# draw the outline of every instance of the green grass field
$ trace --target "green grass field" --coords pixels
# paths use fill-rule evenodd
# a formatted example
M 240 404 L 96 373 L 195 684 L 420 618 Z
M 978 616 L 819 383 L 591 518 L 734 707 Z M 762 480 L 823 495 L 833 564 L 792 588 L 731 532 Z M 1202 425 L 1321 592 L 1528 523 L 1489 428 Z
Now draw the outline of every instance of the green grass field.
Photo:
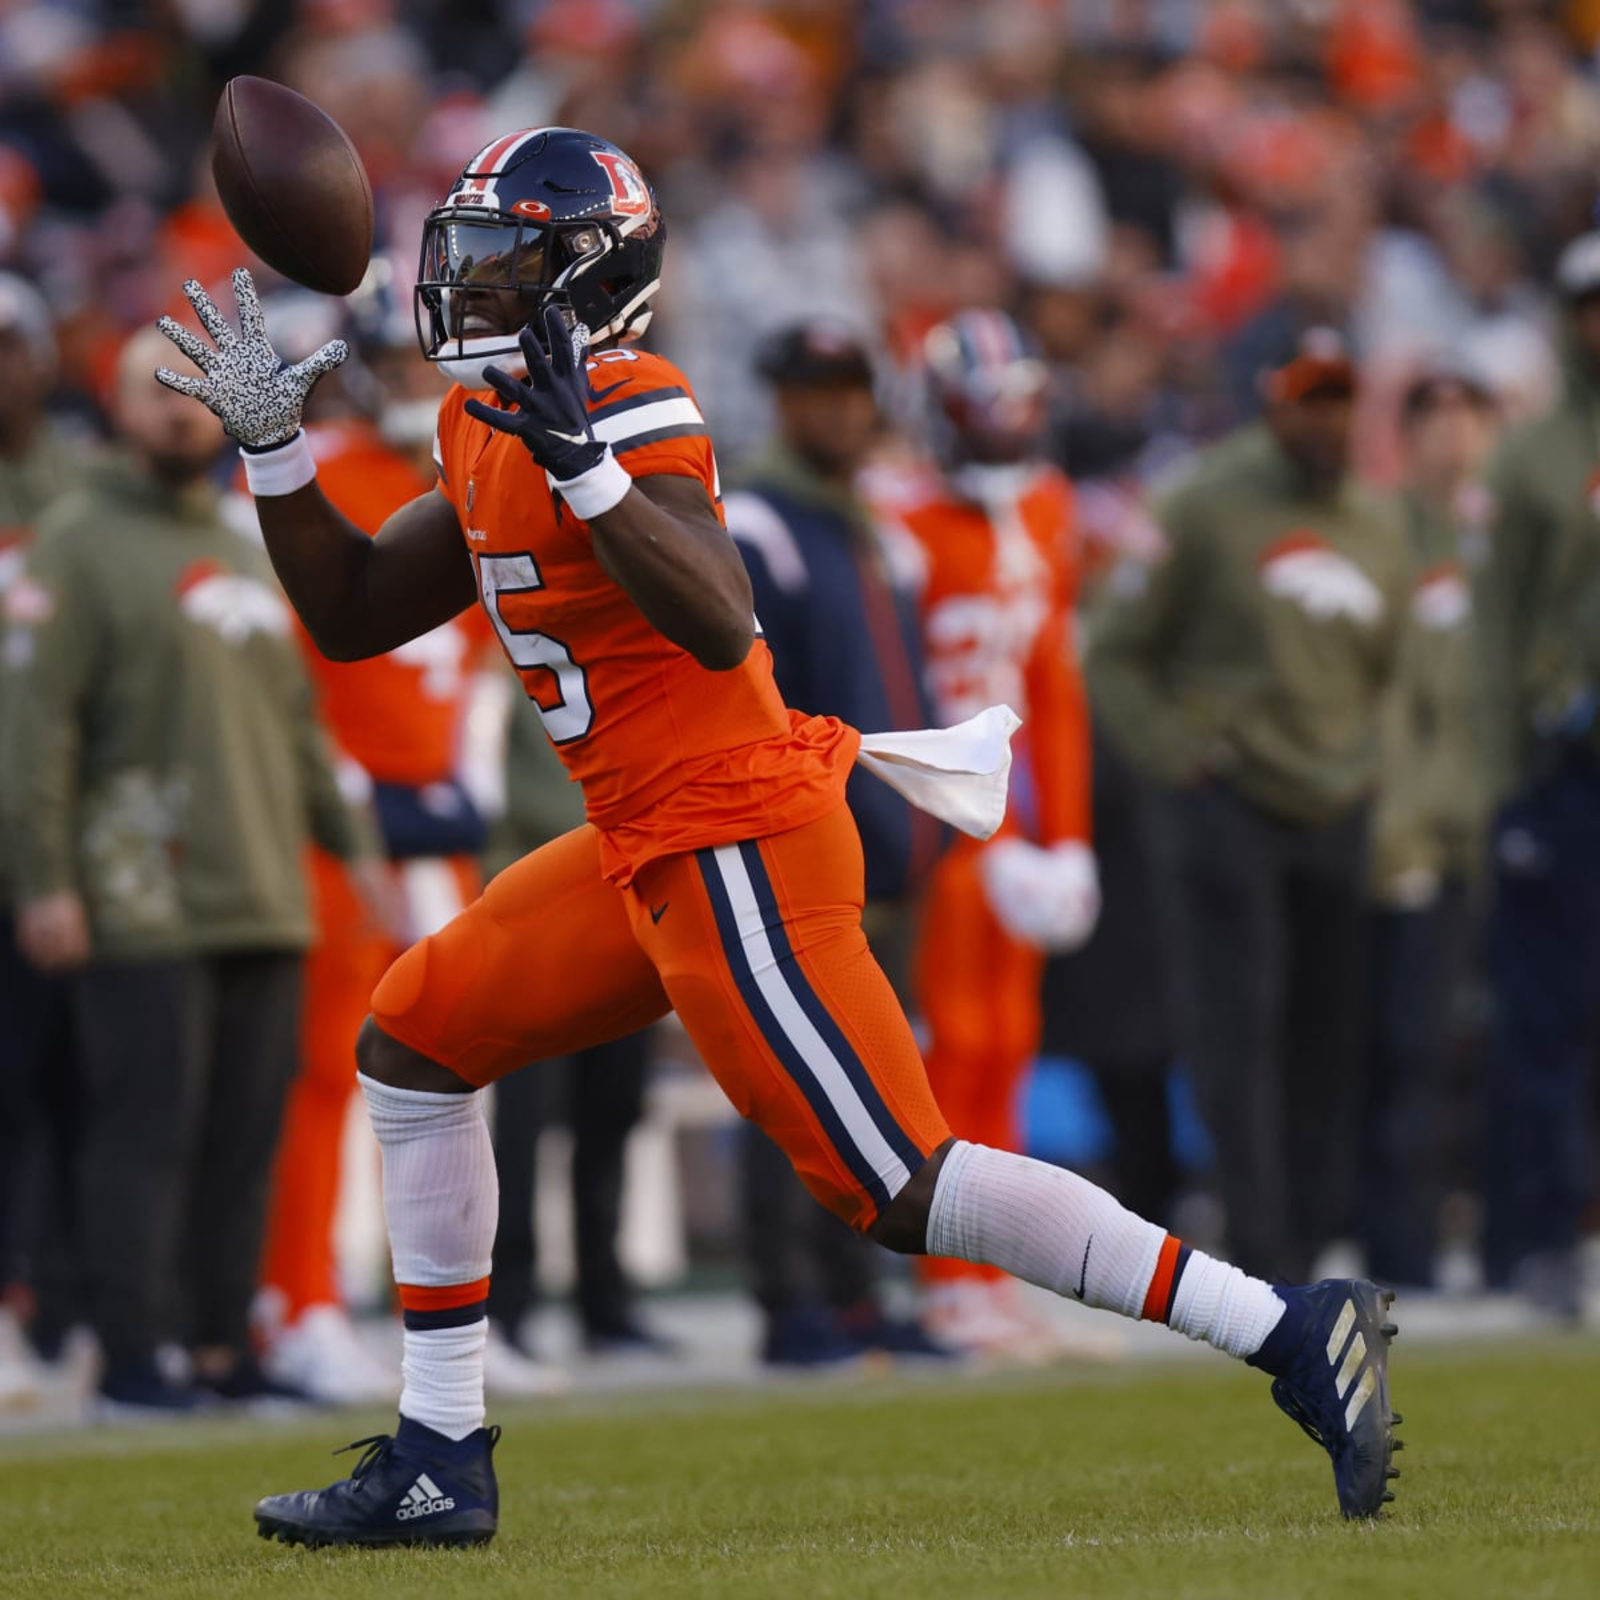
M 108 1596 L 191 1600 L 286 1595 L 343 1600 L 522 1596 L 922 1597 L 926 1596 L 1261 1597 L 1594 1597 L 1600 1594 L 1600 1340 L 1574 1339 L 1397 1351 L 1392 1386 L 1406 1418 L 1400 1499 L 1380 1525 L 1344 1525 L 1337 1515 L 1327 1459 L 1271 1406 L 1262 1377 L 1226 1362 L 1070 1370 L 1023 1378 L 864 1381 L 780 1391 L 594 1398 L 501 1413 L 502 1534 L 487 1551 L 304 1552 L 257 1540 L 249 1512 L 258 1493 L 319 1483 L 337 1475 L 325 1449 L 381 1425 L 377 1418 L 320 1419 L 314 1427 L 217 1422 L 155 1432 L 106 1432 L 0 1442 L 0 1597 Z

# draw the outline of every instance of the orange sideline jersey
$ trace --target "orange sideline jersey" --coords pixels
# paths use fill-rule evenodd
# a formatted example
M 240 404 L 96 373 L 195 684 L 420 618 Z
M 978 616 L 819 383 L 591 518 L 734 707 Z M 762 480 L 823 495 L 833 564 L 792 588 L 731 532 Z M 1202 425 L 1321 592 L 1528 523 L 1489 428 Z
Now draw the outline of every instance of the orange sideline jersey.
M 1072 489 L 1067 479 L 1053 468 L 1035 467 L 989 476 L 991 484 L 1009 483 L 983 506 L 966 500 L 935 474 L 902 476 L 886 487 L 885 513 L 915 535 L 925 564 L 922 603 L 928 680 L 942 722 L 952 725 L 993 704 L 1007 703 L 1025 720 L 1019 745 L 1034 779 L 1041 843 L 1090 837 L 1088 711 L 1072 639 L 1075 584 Z
M 476 570 L 482 604 L 571 777 L 583 785 L 588 819 L 603 832 L 602 867 L 609 881 L 623 883 L 648 859 L 800 827 L 839 803 L 860 736 L 833 718 L 806 718 L 787 710 L 774 684 L 770 652 L 759 638 L 739 668 L 714 674 L 658 632 L 598 564 L 586 525 L 561 504 L 521 442 L 467 416 L 459 386 L 442 403 L 436 457 L 442 491 L 453 503 Z M 720 491 L 711 439 L 687 382 L 672 364 L 650 353 L 620 347 L 589 358 L 590 414 L 596 431 L 634 478 L 673 474 L 697 479 L 720 511 Z
M 302 641 L 324 716 L 339 747 L 379 782 L 420 786 L 449 779 L 457 768 L 460 727 L 471 659 L 487 644 L 488 630 L 479 613 L 469 612 L 382 656 L 347 664 L 327 661 L 301 628 Z M 329 500 L 357 526 L 372 535 L 392 512 L 433 486 L 409 460 L 385 444 L 375 428 L 365 422 L 343 421 L 309 427 L 306 432 L 317 464 L 319 485 Z

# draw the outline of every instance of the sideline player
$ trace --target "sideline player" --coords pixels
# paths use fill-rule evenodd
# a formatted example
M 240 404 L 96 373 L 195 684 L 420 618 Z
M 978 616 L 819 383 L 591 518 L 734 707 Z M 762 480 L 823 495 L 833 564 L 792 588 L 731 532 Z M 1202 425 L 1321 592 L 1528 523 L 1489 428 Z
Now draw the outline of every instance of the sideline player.
M 914 964 L 916 1002 L 928 1029 L 926 1064 L 932 1090 L 958 1136 L 1002 1150 L 1018 1147 L 1018 1090 L 1040 1046 L 1045 952 L 1078 948 L 1091 936 L 1099 910 L 1098 874 L 1090 847 L 1089 719 L 1073 643 L 1072 496 L 1066 478 L 1037 455 L 1045 419 L 1047 374 L 1008 315 L 972 308 L 929 330 L 923 345 L 929 443 L 938 467 L 894 480 L 900 489 L 881 508 L 914 536 L 925 560 L 921 604 L 929 683 L 941 723 L 955 725 L 991 703 L 1009 704 L 1025 718 L 1007 823 L 990 841 L 960 837 L 933 869 Z M 930 1257 L 918 1262 L 931 1330 L 946 1344 L 985 1355 L 1047 1357 L 1070 1348 L 1023 1312 L 1010 1292 L 1015 1285 L 992 1265 Z
M 444 930 L 408 950 L 380 982 L 358 1048 L 359 1078 L 383 1152 L 386 1215 L 405 1324 L 401 1421 L 329 1489 L 268 1496 L 255 1509 L 261 1534 L 307 1544 L 477 1543 L 494 1534 L 498 1503 L 482 1384 L 486 1292 L 497 1206 L 493 1154 L 476 1090 L 522 1065 L 631 1032 L 674 1008 L 730 1100 L 781 1145 L 816 1198 L 890 1249 L 983 1261 L 1089 1304 L 1165 1322 L 1274 1374 L 1274 1399 L 1328 1447 L 1345 1515 L 1374 1515 L 1385 1498 L 1392 1440 L 1382 1295 L 1364 1281 L 1276 1289 L 1182 1244 L 1070 1171 L 949 1137 L 906 1022 L 860 931 L 863 858 L 842 794 L 861 736 L 834 720 L 789 712 L 774 689 L 770 653 L 755 635 L 746 570 L 721 521 L 712 446 L 687 381 L 668 362 L 625 343 L 644 330 L 659 283 L 665 229 L 652 190 L 622 150 L 585 132 L 551 128 L 514 132 L 481 150 L 425 225 L 417 308 L 426 351 L 460 382 L 440 406 L 437 484 L 367 537 L 323 497 L 299 419 L 308 388 L 346 354 L 337 342 L 288 368 L 270 350 L 249 273 L 236 272 L 237 329 L 194 282 L 185 288 L 212 342 L 165 318 L 161 326 L 206 376 L 161 379 L 211 407 L 240 442 L 268 548 L 287 592 L 324 653 L 347 660 L 387 651 L 480 600 L 585 797 L 589 823 L 512 866 Z

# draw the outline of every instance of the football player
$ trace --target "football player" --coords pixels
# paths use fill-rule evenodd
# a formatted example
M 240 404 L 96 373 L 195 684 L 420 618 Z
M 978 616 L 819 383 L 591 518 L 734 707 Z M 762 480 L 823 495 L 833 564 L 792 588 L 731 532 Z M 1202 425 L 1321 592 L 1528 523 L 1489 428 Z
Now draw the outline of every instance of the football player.
M 925 564 L 921 606 L 929 683 L 941 723 L 954 725 L 990 703 L 1011 704 L 1025 719 L 1008 823 L 987 842 L 963 836 L 933 868 L 914 968 L 917 1003 L 929 1031 L 925 1063 L 935 1096 L 958 1136 L 1004 1150 L 1018 1147 L 1017 1101 L 1022 1079 L 1039 1048 L 1045 952 L 1077 949 L 1092 933 L 1099 907 L 1098 877 L 1090 845 L 1088 715 L 1073 642 L 1072 497 L 1067 479 L 1038 456 L 1046 416 L 1047 374 L 1011 319 L 999 311 L 974 309 L 933 327 L 924 341 L 921 377 L 929 439 L 937 469 L 898 477 L 884 510 L 915 536 Z M 1024 1356 L 1049 1353 L 1053 1340 L 1012 1301 L 1010 1281 L 990 1264 L 929 1257 L 918 1264 L 928 1295 L 929 1326 L 944 1343 L 985 1355 Z
M 161 326 L 205 376 L 161 378 L 212 408 L 240 442 L 267 544 L 285 587 L 323 653 L 348 660 L 383 653 L 481 602 L 585 800 L 589 822 L 504 871 L 458 918 L 402 955 L 379 983 L 357 1048 L 359 1079 L 383 1153 L 385 1208 L 405 1325 L 400 1422 L 330 1488 L 270 1496 L 255 1507 L 261 1534 L 307 1544 L 480 1543 L 496 1528 L 495 1429 L 484 1425 L 485 1300 L 497 1206 L 493 1157 L 477 1091 L 518 1066 L 623 1035 L 675 1010 L 730 1100 L 783 1147 L 815 1197 L 889 1248 L 981 1260 L 1088 1303 L 1164 1321 L 1274 1373 L 1279 1402 L 1316 1431 L 1331 1453 L 1342 1508 L 1368 1516 L 1383 1502 L 1391 1439 L 1381 1294 L 1355 1280 L 1281 1291 L 1183 1245 L 1071 1172 L 950 1136 L 908 1026 L 861 933 L 863 857 L 842 793 L 862 736 L 843 724 L 785 708 L 754 624 L 746 569 L 722 522 L 713 446 L 686 378 L 637 346 L 659 286 L 666 230 L 652 189 L 624 151 L 576 129 L 513 132 L 480 150 L 425 225 L 416 304 L 425 351 L 458 381 L 439 409 L 437 483 L 367 536 L 325 498 L 299 420 L 307 391 L 346 354 L 337 341 L 292 367 L 270 350 L 249 274 L 236 272 L 237 326 L 192 282 L 186 289 L 211 341 L 166 318 Z

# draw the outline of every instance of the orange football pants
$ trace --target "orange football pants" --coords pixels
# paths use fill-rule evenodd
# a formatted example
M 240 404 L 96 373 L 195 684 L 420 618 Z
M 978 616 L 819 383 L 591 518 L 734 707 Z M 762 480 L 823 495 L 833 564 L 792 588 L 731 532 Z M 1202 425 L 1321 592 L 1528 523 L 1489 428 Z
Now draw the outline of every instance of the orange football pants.
M 1038 1049 L 1042 1031 L 1043 952 L 1012 938 L 995 918 L 983 886 L 978 864 L 983 845 L 961 838 L 941 859 L 931 874 L 913 966 L 913 987 L 927 1032 L 926 1062 L 929 1081 L 956 1137 L 1002 1150 L 1016 1150 L 1020 1143 L 1017 1102 L 1024 1077 Z M 1005 1277 L 998 1268 L 943 1258 L 919 1257 L 915 1269 L 928 1284 Z
M 376 984 L 400 951 L 391 938 L 373 925 L 342 862 L 321 850 L 311 851 L 309 867 L 317 940 L 307 957 L 301 1040 L 301 1068 L 288 1097 L 277 1157 L 261 1275 L 262 1286 L 282 1293 L 285 1320 L 291 1322 L 310 1306 L 343 1302 L 337 1278 L 333 1236 L 341 1179 L 341 1150 L 350 1097 L 355 1089 L 355 1044 Z M 454 877 L 458 905 L 475 896 L 480 883 L 476 862 L 464 856 L 440 863 Z
M 665 857 L 644 865 L 627 888 L 611 887 L 601 876 L 598 833 L 586 825 L 541 848 L 492 880 L 481 898 L 437 934 L 412 947 L 388 970 L 373 997 L 373 1017 L 388 1034 L 480 1086 L 534 1061 L 621 1037 L 674 1010 L 731 1104 L 779 1143 L 814 1197 L 856 1228 L 866 1229 L 949 1131 L 932 1095 L 909 1025 L 861 930 L 862 858 L 854 823 L 843 804 L 819 820 L 766 838 Z

